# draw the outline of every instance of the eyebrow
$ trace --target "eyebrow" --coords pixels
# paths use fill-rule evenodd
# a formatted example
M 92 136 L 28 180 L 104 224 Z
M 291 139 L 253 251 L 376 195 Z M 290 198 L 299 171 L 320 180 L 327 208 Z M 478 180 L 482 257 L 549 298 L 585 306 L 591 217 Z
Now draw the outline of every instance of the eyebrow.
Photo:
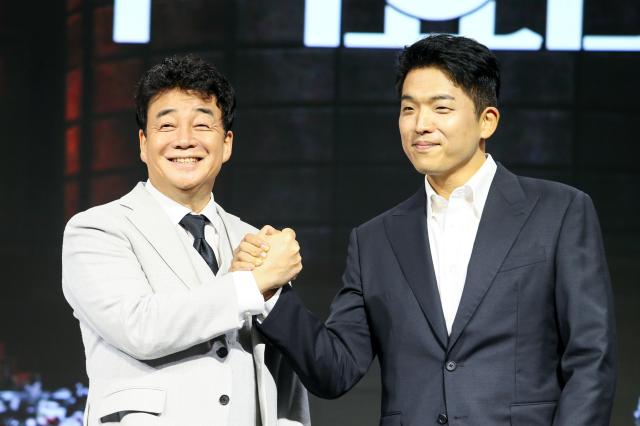
M 156 119 L 158 119 L 162 117 L 163 116 L 167 115 L 176 111 L 177 110 L 169 108 L 159 111 L 156 115 Z
M 214 117 L 214 112 L 209 108 L 200 107 L 195 109 L 197 110 L 195 111 L 209 115 L 212 117 Z
M 163 116 L 176 112 L 176 109 L 171 108 L 167 108 L 158 112 L 156 115 L 156 119 L 158 119 L 162 117 Z M 202 113 L 212 116 L 210 117 L 214 117 L 214 115 L 213 111 L 209 108 L 201 107 L 199 107 L 194 110 L 197 112 Z
M 432 102 L 440 100 L 455 100 L 455 97 L 446 94 L 442 94 L 440 95 L 435 95 L 429 98 L 429 101 Z M 415 98 L 410 95 L 401 95 L 401 100 L 415 101 Z

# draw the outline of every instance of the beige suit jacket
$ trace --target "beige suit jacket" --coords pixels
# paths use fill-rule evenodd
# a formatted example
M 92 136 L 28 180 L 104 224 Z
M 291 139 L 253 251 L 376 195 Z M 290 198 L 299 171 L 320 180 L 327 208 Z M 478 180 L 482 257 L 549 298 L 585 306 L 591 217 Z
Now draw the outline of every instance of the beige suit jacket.
M 233 399 L 230 367 L 216 352 L 224 344 L 224 335 L 240 327 L 237 296 L 230 274 L 213 275 L 206 264 L 185 238 L 181 237 L 141 182 L 131 192 L 120 199 L 78 214 L 69 221 L 64 232 L 62 262 L 62 284 L 64 294 L 79 321 L 85 350 L 90 387 L 85 416 L 85 425 L 237 426 L 228 424 L 231 405 L 221 403 L 221 397 L 226 394 L 234 404 L 243 403 Z M 279 352 L 262 341 L 254 330 L 252 336 L 259 407 L 263 426 L 310 425 L 306 391 Z M 217 206 L 233 247 L 237 246 L 244 235 L 257 230 Z

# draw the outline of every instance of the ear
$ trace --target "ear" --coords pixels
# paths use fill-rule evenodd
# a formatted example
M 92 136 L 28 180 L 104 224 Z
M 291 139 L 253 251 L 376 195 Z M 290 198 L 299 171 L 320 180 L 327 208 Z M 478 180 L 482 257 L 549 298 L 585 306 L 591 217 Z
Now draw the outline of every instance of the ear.
M 147 161 L 147 157 L 146 153 L 147 149 L 147 139 L 142 129 L 140 129 L 139 132 L 139 137 L 140 157 L 141 159 L 146 165 Z
M 497 128 L 500 116 L 499 110 L 495 107 L 487 107 L 482 113 L 480 117 L 480 126 L 481 134 L 480 132 L 481 139 L 485 140 L 490 138 L 493 134 Z
M 232 153 L 233 139 L 234 135 L 232 131 L 231 132 L 230 130 L 226 132 L 225 137 L 223 143 L 223 152 L 222 161 L 223 163 L 227 162 L 230 158 Z

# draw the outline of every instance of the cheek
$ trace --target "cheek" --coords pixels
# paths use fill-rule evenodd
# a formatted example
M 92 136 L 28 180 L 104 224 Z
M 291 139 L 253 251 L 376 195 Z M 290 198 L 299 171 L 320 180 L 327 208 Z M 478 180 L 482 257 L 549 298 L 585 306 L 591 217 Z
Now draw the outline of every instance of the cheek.
M 399 121 L 399 131 L 400 135 L 403 145 L 406 143 L 410 143 L 412 136 L 414 127 L 412 125 L 409 121 L 408 119 L 402 119 L 402 117 Z
M 457 133 L 459 134 L 461 123 L 460 117 L 455 114 L 449 114 L 440 116 L 439 115 L 436 125 L 439 131 L 444 135 L 453 137 Z
M 469 123 L 470 122 L 459 117 L 452 117 L 442 121 L 439 128 L 448 141 L 449 148 L 458 151 L 473 148 L 479 143 L 479 127 Z

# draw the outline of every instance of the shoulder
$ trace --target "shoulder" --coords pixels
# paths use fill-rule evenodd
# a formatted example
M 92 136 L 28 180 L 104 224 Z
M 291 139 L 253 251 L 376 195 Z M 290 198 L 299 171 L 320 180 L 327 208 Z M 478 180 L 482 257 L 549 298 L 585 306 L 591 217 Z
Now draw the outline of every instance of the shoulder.
M 98 230 L 105 229 L 117 229 L 126 222 L 126 216 L 132 211 L 134 202 L 143 203 L 148 201 L 143 198 L 140 200 L 140 192 L 145 190 L 138 185 L 132 191 L 120 198 L 104 204 L 92 207 L 76 214 L 67 222 L 65 229 L 65 234 L 70 230 L 77 228 L 89 228 Z
M 533 211 L 546 217 L 561 219 L 570 211 L 595 211 L 594 204 L 590 197 L 583 191 L 567 184 L 549 180 L 516 175 L 501 166 L 494 179 L 495 186 L 494 190 L 501 192 L 504 197 L 512 203 L 521 200 L 526 200 L 525 203 L 533 207 Z
M 569 204 L 576 200 L 590 200 L 590 197 L 584 192 L 579 189 L 564 183 L 543 179 L 521 176 L 517 176 L 519 182 L 524 192 L 529 196 L 536 196 L 545 201 L 562 204 Z
M 566 184 L 550 180 L 517 175 L 506 168 L 502 164 L 498 163 L 498 168 L 492 182 L 490 192 L 496 191 L 502 193 L 508 200 L 515 201 L 523 197 L 531 202 L 535 202 L 539 201 L 563 204 L 571 203 L 576 197 L 581 198 L 588 198 L 587 194 L 576 188 Z
M 67 222 L 66 228 L 92 226 L 99 227 L 111 225 L 118 222 L 120 218 L 124 218 L 124 215 L 127 208 L 121 205 L 118 200 L 116 200 L 105 204 L 96 206 L 76 214 Z

